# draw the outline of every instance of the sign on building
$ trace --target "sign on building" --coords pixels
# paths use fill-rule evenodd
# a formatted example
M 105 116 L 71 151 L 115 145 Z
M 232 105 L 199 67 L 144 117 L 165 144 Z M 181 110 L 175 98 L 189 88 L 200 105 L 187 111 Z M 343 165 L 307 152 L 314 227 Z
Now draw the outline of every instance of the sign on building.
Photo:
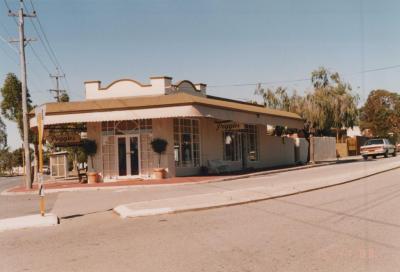
M 237 130 L 243 130 L 245 128 L 244 124 L 240 124 L 242 123 L 227 121 L 229 122 L 224 121 L 224 122 L 216 122 L 217 130 L 226 130 L 230 131 Z
M 50 130 L 47 134 L 46 136 L 46 140 L 53 145 L 59 147 L 75 146 L 80 144 L 81 142 L 81 137 L 79 133 L 78 132 L 70 131 L 66 131 L 62 133 L 58 131 L 55 132 Z

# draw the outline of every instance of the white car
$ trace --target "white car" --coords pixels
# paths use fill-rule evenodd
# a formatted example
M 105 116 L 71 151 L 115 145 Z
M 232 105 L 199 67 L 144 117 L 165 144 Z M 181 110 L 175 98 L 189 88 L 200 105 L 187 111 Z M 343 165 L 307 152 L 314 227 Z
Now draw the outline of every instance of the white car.
M 44 165 L 42 169 L 43 173 L 47 175 L 51 174 L 50 173 L 50 168 L 46 165 Z
M 370 157 L 376 158 L 378 156 L 383 155 L 386 159 L 389 155 L 396 156 L 396 149 L 395 145 L 391 144 L 388 139 L 370 139 L 360 148 L 360 152 L 364 159 L 365 160 L 367 160 L 369 156 Z

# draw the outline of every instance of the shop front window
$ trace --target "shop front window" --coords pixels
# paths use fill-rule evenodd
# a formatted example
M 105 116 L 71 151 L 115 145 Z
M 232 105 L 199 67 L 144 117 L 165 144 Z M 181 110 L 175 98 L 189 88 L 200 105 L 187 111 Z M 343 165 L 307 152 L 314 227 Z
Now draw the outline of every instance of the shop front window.
M 258 159 L 258 133 L 257 126 L 255 125 L 245 125 L 245 127 L 247 135 L 246 140 L 247 138 L 247 157 L 248 161 L 257 161 Z
M 113 121 L 106 121 L 102 122 L 102 135 L 124 135 L 144 133 L 147 132 L 147 133 L 151 133 L 152 129 L 152 121 L 151 119 L 148 119 L 144 120 L 135 120 Z
M 224 160 L 229 161 L 240 161 L 241 159 L 241 147 L 240 134 L 239 132 L 231 131 L 224 131 L 223 133 L 224 149 Z
M 247 154 L 247 161 L 257 161 L 259 157 L 258 146 L 258 134 L 256 125 L 245 125 L 245 129 L 240 131 L 223 131 L 224 160 L 229 161 L 242 161 L 242 152 L 246 152 L 243 154 Z M 244 145 L 242 148 L 242 144 Z
M 199 125 L 199 121 L 195 119 L 174 119 L 174 151 L 175 165 L 179 167 L 198 167 L 200 164 L 200 148 Z

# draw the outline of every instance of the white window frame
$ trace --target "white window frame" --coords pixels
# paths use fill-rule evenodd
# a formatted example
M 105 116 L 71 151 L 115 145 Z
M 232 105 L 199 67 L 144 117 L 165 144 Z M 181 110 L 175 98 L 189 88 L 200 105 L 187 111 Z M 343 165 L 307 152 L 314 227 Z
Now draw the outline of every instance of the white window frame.
M 259 146 L 259 130 L 257 125 L 253 124 L 246 124 L 245 127 L 247 129 L 246 132 L 246 160 L 249 162 L 256 162 L 260 160 L 260 156 L 259 151 L 260 147 Z M 255 137 L 255 143 L 256 159 L 254 160 L 249 160 L 250 144 L 250 135 L 254 135 Z M 250 132 L 249 127 L 250 127 L 254 128 L 254 132 Z
M 223 140 L 223 160 L 227 161 L 238 162 L 242 161 L 242 152 L 243 136 L 240 134 L 243 134 L 239 131 L 232 131 L 226 130 L 222 132 Z M 235 134 L 237 141 L 238 141 L 237 144 L 234 144 L 234 149 L 238 149 L 235 152 L 235 156 L 233 159 L 229 159 L 227 158 L 226 149 L 226 133 Z
M 201 150 L 201 130 L 200 132 L 201 124 L 200 119 L 192 118 L 174 118 L 173 123 L 173 129 L 174 159 L 175 167 L 180 168 L 201 167 L 202 163 Z M 183 159 L 182 152 L 182 134 L 187 134 L 183 132 L 183 128 L 182 123 L 186 120 L 190 120 L 190 130 L 191 152 L 191 159 L 190 163 L 183 164 L 182 157 Z M 175 142 L 176 144 L 175 137 L 178 136 L 178 150 L 179 154 L 178 155 L 180 159 L 176 160 L 175 155 Z M 197 122 L 197 126 L 198 132 L 194 134 L 194 128 L 193 121 Z M 195 157 L 195 152 L 194 145 L 198 143 L 198 150 L 196 150 L 198 154 L 197 159 Z M 194 139 L 194 135 L 198 135 L 198 140 L 195 144 Z M 176 132 L 176 126 L 178 129 Z M 176 125 L 175 121 L 177 122 L 177 126 Z M 194 162 L 197 161 L 197 164 Z

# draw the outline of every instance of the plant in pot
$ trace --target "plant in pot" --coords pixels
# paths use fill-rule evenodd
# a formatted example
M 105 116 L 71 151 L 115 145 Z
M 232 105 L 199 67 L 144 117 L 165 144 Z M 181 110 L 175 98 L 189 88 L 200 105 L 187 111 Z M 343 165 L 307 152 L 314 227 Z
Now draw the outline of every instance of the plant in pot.
M 89 169 L 87 173 L 88 179 L 88 183 L 94 183 L 98 182 L 98 174 L 94 167 L 93 158 L 97 151 L 97 145 L 95 141 L 94 140 L 86 139 L 82 141 L 82 147 L 84 151 L 86 154 L 90 159 L 91 164 Z
M 164 168 L 160 168 L 161 162 L 161 156 L 164 152 L 165 153 L 168 143 L 166 140 L 160 138 L 156 138 L 151 141 L 151 145 L 154 152 L 158 154 L 158 168 L 155 168 L 154 171 L 154 178 L 159 179 L 164 179 L 166 175 L 166 172 Z

